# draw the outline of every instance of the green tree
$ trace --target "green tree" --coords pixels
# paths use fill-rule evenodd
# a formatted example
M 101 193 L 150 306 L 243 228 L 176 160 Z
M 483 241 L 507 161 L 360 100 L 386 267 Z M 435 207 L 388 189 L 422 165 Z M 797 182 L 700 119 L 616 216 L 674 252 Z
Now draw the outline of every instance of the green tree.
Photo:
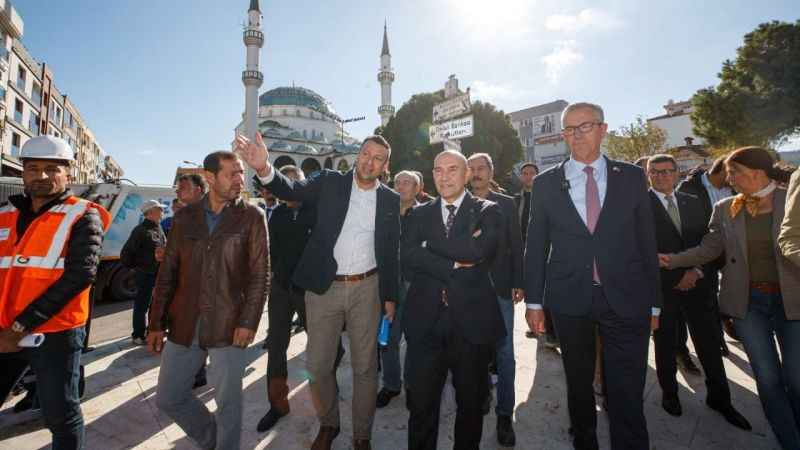
M 613 158 L 633 162 L 643 156 L 650 156 L 665 151 L 666 134 L 663 129 L 649 123 L 639 116 L 634 123 L 620 127 L 619 130 L 609 131 L 604 144 L 605 149 L 608 155 Z
M 414 95 L 398 110 L 394 116 L 381 131 L 392 147 L 390 169 L 393 174 L 403 170 L 417 170 L 423 173 L 426 190 L 433 193 L 435 189 L 432 177 L 433 159 L 443 148 L 442 144 L 430 145 L 429 140 L 429 128 L 432 122 L 432 109 L 435 104 L 444 100 L 443 91 L 432 93 L 422 93 Z M 510 188 L 512 166 L 523 158 L 522 147 L 517 134 L 504 112 L 496 109 L 494 105 L 479 101 L 472 104 L 472 112 L 474 119 L 474 136 L 461 140 L 462 151 L 466 157 L 474 153 L 485 152 L 492 156 L 495 168 L 495 179 L 506 189 Z
M 744 36 L 744 44 L 737 49 L 736 61 L 727 60 L 723 63 L 722 70 L 718 75 L 721 81 L 717 86 L 699 90 L 692 98 L 694 109 L 692 116 L 695 134 L 704 137 L 710 146 L 720 148 L 729 148 L 748 145 L 777 146 L 789 136 L 800 131 L 800 21 L 792 23 L 774 21 L 759 25 L 756 29 Z

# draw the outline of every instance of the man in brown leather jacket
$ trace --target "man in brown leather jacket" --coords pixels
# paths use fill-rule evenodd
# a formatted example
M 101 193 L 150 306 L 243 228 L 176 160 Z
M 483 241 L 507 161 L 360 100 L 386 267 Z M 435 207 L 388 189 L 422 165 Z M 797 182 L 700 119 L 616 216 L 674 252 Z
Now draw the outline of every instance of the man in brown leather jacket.
M 156 353 L 163 351 L 156 398 L 157 406 L 177 423 L 200 449 L 240 449 L 242 410 L 242 380 L 246 363 L 245 348 L 253 341 L 269 290 L 269 260 L 267 224 L 263 210 L 246 202 L 240 197 L 244 184 L 244 171 L 242 163 L 232 152 L 221 151 L 209 154 L 204 161 L 205 176 L 209 185 L 209 192 L 201 201 L 181 209 L 175 217 L 164 259 L 160 266 L 150 313 L 150 332 L 147 339 L 149 347 Z M 216 418 L 192 392 L 195 374 L 204 362 L 210 356 L 209 378 L 214 389 L 217 407 Z

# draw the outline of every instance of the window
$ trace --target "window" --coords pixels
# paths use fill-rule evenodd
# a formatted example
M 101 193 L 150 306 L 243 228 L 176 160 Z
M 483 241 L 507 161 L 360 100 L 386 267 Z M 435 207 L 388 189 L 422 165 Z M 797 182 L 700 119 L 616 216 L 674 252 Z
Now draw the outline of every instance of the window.
M 33 83 L 31 98 L 34 105 L 38 106 L 42 105 L 42 91 L 41 86 L 42 85 L 35 81 Z
M 6 98 L 6 89 L 2 86 L 0 86 L 0 100 L 5 100 Z
M 72 120 L 73 121 L 71 113 L 66 109 L 64 109 L 64 128 L 72 128 L 73 126 Z
M 14 156 L 18 156 L 19 154 L 20 146 L 20 142 L 21 136 L 17 133 L 12 133 L 11 148 L 11 155 Z
M 19 66 L 18 69 L 18 73 L 16 85 L 19 90 L 24 92 L 25 89 L 26 79 L 27 74 L 25 69 L 21 66 Z
M 15 106 L 14 119 L 17 123 L 22 124 L 23 114 L 23 104 L 21 100 L 17 99 L 15 101 Z
M 32 110 L 30 115 L 28 127 L 31 132 L 35 135 L 39 135 L 39 116 L 34 112 Z

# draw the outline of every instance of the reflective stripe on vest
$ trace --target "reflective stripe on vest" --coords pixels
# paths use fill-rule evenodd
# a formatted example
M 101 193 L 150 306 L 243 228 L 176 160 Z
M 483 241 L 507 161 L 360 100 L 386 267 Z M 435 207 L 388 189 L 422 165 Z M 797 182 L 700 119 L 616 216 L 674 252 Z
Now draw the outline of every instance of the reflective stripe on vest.
M 0 328 L 8 327 L 14 319 L 64 274 L 66 252 L 72 227 L 86 212 L 89 207 L 98 210 L 106 230 L 110 224 L 110 215 L 100 206 L 72 195 L 63 202 L 50 208 L 31 222 L 23 236 L 16 236 L 16 223 L 19 217 L 19 211 L 10 204 L 0 208 L 0 276 Z M 67 302 L 61 311 L 35 330 L 39 332 L 57 332 L 81 326 L 88 320 L 89 286 Z

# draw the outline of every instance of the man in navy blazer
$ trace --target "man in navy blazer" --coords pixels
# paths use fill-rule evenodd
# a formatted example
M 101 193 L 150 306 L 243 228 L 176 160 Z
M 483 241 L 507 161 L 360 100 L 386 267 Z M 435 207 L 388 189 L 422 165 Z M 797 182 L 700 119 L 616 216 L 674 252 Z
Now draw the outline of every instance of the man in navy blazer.
M 441 395 L 448 373 L 452 373 L 457 402 L 453 449 L 478 450 L 483 428 L 483 402 L 488 392 L 488 366 L 497 342 L 505 336 L 505 328 L 490 273 L 503 229 L 503 215 L 497 204 L 471 195 L 465 188 L 469 175 L 466 158 L 456 151 L 443 151 L 435 158 L 433 172 L 439 198 L 411 209 L 403 233 L 401 254 L 404 272 L 410 275 L 410 285 L 404 308 L 404 328 L 408 344 L 407 352 L 409 409 L 408 450 L 435 450 L 437 446 Z
M 382 136 L 369 136 L 362 144 L 354 169 L 346 173 L 324 170 L 305 180 L 292 181 L 275 170 L 269 162 L 266 148 L 258 132 L 254 143 L 241 136 L 237 137 L 236 150 L 257 174 L 257 179 L 280 199 L 314 203 L 317 208 L 316 224 L 293 276 L 293 283 L 306 290 L 307 363 L 313 399 L 320 422 L 320 430 L 311 448 L 315 450 L 329 450 L 339 431 L 338 387 L 336 383 L 335 362 L 340 333 L 345 323 L 349 335 L 351 362 L 353 374 L 353 449 L 369 450 L 377 393 L 377 336 L 382 302 L 385 315 L 389 320 L 393 319 L 399 291 L 399 249 L 400 227 L 398 194 L 381 183 L 378 178 L 387 169 L 391 152 L 389 145 Z
M 595 400 L 592 385 L 595 361 L 595 326 L 598 330 L 603 344 L 603 363 L 610 423 L 611 447 L 615 449 L 649 449 L 647 426 L 643 411 L 643 401 L 650 330 L 657 328 L 661 302 L 661 295 L 652 208 L 644 172 L 636 166 L 608 159 L 599 152 L 607 129 L 601 107 L 588 103 L 576 103 L 567 107 L 562 114 L 563 135 L 571 150 L 571 159 L 538 175 L 533 192 L 526 255 L 526 318 L 531 329 L 539 333 L 545 333 L 543 305 L 550 309 L 560 342 L 567 381 L 568 407 L 576 449 L 597 449 Z

